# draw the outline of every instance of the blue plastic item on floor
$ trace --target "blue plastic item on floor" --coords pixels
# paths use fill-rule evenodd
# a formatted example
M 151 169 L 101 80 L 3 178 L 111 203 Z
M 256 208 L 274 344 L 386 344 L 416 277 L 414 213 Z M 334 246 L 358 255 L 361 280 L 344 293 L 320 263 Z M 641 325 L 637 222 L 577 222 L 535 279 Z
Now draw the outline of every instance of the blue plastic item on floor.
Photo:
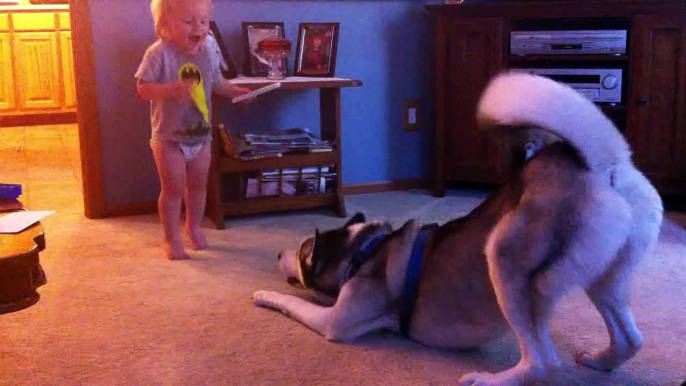
M 0 199 L 17 199 L 22 193 L 22 186 L 19 184 L 4 184 L 0 183 Z

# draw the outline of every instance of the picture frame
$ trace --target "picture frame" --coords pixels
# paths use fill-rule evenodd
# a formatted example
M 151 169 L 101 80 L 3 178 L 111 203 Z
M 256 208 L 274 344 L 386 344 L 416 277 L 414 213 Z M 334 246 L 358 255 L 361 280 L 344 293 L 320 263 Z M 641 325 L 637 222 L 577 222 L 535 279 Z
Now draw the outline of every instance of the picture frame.
M 298 30 L 298 38 L 295 69 L 293 74 L 297 76 L 314 77 L 332 77 L 335 73 L 338 39 L 340 23 L 300 23 Z
M 220 59 L 220 69 L 224 78 L 229 79 L 237 78 L 238 73 L 230 55 L 225 45 L 221 34 L 215 21 L 210 21 L 210 30 L 208 34 L 207 43 L 209 47 Z
M 258 42 L 269 37 L 285 38 L 285 28 L 283 22 L 242 22 L 243 45 L 244 51 L 243 74 L 250 77 L 258 77 L 267 76 L 269 67 L 257 59 L 255 55 L 255 51 L 257 47 Z M 287 70 L 287 58 L 282 61 L 282 67 L 285 73 Z

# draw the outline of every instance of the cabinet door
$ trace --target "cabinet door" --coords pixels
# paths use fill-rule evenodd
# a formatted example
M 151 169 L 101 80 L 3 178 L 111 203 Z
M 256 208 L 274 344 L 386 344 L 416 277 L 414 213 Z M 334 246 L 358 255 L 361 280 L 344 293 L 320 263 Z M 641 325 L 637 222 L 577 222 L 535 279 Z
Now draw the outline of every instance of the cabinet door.
M 60 42 L 63 74 L 64 94 L 64 107 L 69 108 L 74 108 L 76 104 L 75 85 L 72 46 L 72 42 L 71 31 L 61 31 Z
M 16 59 L 16 80 L 19 93 L 19 109 L 48 109 L 59 108 L 61 104 L 60 92 L 61 82 L 59 75 L 59 64 L 57 32 L 22 32 L 14 34 L 14 43 Z
M 501 19 L 454 19 L 448 26 L 446 84 L 445 133 L 445 156 L 448 180 L 483 182 L 501 182 L 501 157 L 500 146 L 495 139 L 477 128 L 476 119 L 476 109 L 478 101 L 489 80 L 503 68 L 503 23 Z
M 9 33 L 0 33 L 0 110 L 12 110 L 15 106 L 14 83 L 14 73 L 12 63 L 12 59 Z
M 686 192 L 686 17 L 668 16 L 639 16 L 634 21 L 631 51 L 631 61 L 632 65 L 627 136 L 634 153 L 634 160 L 638 168 L 650 178 L 662 194 L 682 194 Z

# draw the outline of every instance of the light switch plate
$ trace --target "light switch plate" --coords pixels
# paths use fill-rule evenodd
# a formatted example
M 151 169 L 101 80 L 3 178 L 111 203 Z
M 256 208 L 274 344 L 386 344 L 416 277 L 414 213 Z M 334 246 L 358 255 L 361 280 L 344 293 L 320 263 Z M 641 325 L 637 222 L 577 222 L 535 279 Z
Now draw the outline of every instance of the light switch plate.
M 421 122 L 421 117 L 420 100 L 416 99 L 408 99 L 403 101 L 403 131 L 419 131 Z

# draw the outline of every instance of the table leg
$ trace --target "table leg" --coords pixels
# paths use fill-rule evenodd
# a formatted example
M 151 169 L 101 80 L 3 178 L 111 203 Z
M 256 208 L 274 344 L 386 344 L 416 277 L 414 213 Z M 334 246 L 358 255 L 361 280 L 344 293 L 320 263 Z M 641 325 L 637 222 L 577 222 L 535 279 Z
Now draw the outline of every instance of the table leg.
M 322 88 L 320 91 L 320 119 L 321 135 L 322 139 L 330 141 L 336 145 L 336 182 L 335 187 L 336 201 L 333 209 L 340 217 L 346 217 L 345 201 L 342 190 L 342 149 L 341 126 L 341 117 L 340 88 Z

